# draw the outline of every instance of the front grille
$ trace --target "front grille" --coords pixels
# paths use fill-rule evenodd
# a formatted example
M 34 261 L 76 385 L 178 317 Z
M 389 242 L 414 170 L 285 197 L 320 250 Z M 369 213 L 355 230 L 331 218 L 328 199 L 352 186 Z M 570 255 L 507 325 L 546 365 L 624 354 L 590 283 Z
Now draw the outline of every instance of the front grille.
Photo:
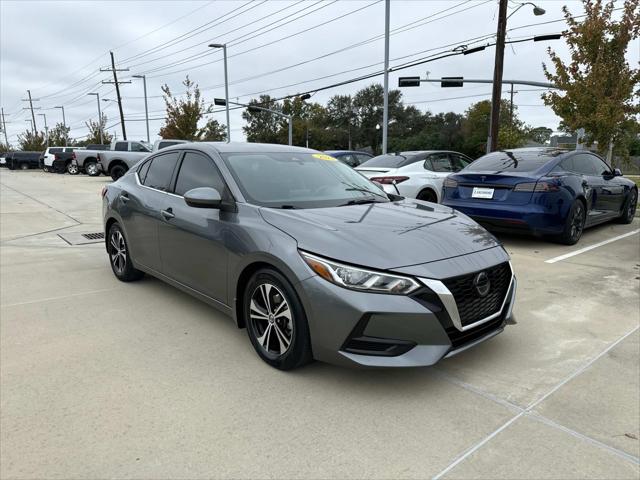
M 480 272 L 444 280 L 443 282 L 453 295 L 455 299 L 462 326 L 466 326 L 472 324 L 498 312 L 503 302 L 507 292 L 511 278 L 511 271 L 508 263 L 504 263 L 483 271 L 488 275 L 490 283 L 489 293 L 482 297 L 480 296 L 474 284 L 474 279 Z
M 457 328 L 453 327 L 446 328 L 446 332 L 450 339 L 452 344 L 452 350 L 453 350 L 477 340 L 502 327 L 504 320 L 502 315 L 495 319 L 463 332 L 459 331 Z

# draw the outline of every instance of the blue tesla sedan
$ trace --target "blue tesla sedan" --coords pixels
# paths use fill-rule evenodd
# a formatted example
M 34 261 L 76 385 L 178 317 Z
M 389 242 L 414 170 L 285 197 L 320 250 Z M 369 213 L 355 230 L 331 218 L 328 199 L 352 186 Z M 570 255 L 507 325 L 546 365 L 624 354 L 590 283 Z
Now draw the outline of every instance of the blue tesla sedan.
M 466 214 L 490 230 L 516 230 L 553 237 L 557 241 L 570 245 L 577 243 L 584 228 L 615 219 L 623 223 L 631 223 L 635 215 L 638 193 L 636 184 L 623 176 L 619 169 L 612 169 L 598 156 L 586 150 L 568 151 L 546 148 L 521 149 L 493 152 L 478 159 L 459 172 L 448 177 L 444 181 L 443 203 Z

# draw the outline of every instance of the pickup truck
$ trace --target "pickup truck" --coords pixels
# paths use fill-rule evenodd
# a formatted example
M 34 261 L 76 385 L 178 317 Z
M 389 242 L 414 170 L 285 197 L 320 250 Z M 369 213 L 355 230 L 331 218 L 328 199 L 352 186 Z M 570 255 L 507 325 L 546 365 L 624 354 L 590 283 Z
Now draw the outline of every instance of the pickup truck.
M 165 139 L 161 139 L 156 141 L 151 149 L 145 143 L 137 142 L 115 141 L 108 150 L 93 152 L 93 155 L 78 155 L 76 159 L 78 163 L 78 168 L 93 176 L 99 175 L 101 171 L 109 175 L 116 180 L 126 173 L 131 167 L 151 153 L 170 146 L 181 143 L 187 143 L 187 140 Z
M 84 172 L 91 176 L 97 176 L 104 172 L 114 177 L 113 172 L 108 167 L 115 168 L 115 173 L 118 177 L 125 173 L 132 164 L 128 165 L 135 159 L 134 163 L 151 153 L 151 149 L 145 143 L 134 141 L 113 141 L 107 150 L 88 149 L 76 152 L 76 164 L 79 171 Z M 102 169 L 97 156 L 109 153 L 109 165 L 104 165 L 108 169 Z

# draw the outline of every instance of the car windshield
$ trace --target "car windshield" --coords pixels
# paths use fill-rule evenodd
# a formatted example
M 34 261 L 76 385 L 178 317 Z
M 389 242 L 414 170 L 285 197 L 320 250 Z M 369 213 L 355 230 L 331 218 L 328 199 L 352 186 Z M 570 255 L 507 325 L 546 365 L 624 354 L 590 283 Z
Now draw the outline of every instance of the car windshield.
M 512 171 L 529 172 L 537 170 L 548 162 L 554 159 L 559 153 L 552 151 L 533 151 L 519 152 L 501 151 L 488 154 L 474 161 L 463 170 L 465 172 L 497 172 Z
M 299 153 L 229 153 L 222 156 L 244 196 L 251 203 L 262 206 L 276 208 L 293 208 L 298 209 L 332 207 L 362 203 L 385 202 L 389 201 L 384 191 L 348 166 L 325 154 Z

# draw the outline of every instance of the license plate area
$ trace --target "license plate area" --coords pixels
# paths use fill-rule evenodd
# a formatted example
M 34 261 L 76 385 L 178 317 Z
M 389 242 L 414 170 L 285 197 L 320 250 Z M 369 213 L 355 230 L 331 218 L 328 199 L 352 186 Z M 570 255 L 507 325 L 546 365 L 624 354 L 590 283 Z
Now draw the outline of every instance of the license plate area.
M 487 199 L 492 199 L 494 194 L 494 189 L 492 188 L 477 187 L 473 187 L 472 194 L 472 198 Z

